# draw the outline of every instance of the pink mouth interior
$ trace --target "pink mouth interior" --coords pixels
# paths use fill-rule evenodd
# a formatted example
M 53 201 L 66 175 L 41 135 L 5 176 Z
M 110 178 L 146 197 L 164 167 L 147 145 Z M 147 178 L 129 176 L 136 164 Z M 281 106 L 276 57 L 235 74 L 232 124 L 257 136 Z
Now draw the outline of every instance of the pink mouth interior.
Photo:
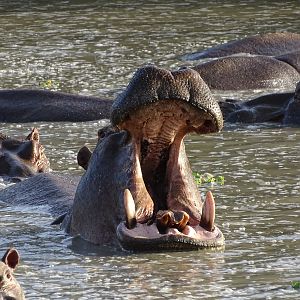
M 181 232 L 174 228 L 170 228 L 166 234 L 160 234 L 155 224 L 149 225 L 137 223 L 136 227 L 132 229 L 128 229 L 124 223 L 119 224 L 119 231 L 128 236 L 133 238 L 146 239 L 158 239 L 164 236 L 169 235 L 174 235 L 193 238 L 192 239 L 204 241 L 208 241 L 219 238 L 222 234 L 219 228 L 215 226 L 212 232 L 206 230 L 198 225 L 193 227 L 188 225 L 185 228 L 183 232 Z

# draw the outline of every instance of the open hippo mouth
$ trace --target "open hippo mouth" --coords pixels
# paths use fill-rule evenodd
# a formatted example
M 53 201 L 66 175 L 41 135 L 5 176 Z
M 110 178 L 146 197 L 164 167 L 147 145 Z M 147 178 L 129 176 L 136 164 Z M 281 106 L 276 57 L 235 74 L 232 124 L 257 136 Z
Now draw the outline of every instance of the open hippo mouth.
M 130 115 L 120 111 L 118 100 L 112 110 L 112 123 L 121 130 L 125 130 L 129 133 L 132 150 L 131 162 L 132 174 L 127 186 L 123 191 L 125 221 L 120 223 L 117 228 L 117 236 L 123 248 L 133 250 L 174 249 L 196 249 L 206 247 L 216 247 L 224 245 L 224 238 L 222 233 L 214 223 L 215 217 L 215 202 L 212 193 L 208 192 L 203 203 L 194 180 L 185 150 L 183 139 L 189 132 L 206 133 L 219 131 L 222 127 L 222 115 L 209 92 L 201 78 L 190 70 L 182 70 L 172 74 L 173 84 L 182 81 L 183 75 L 188 82 L 188 89 L 182 93 L 188 93 L 188 98 L 184 95 L 172 97 L 172 92 L 163 98 L 156 95 L 157 100 L 145 102 L 144 96 L 143 105 L 135 104 L 130 109 Z M 143 90 L 143 82 L 139 76 L 138 90 Z M 201 84 L 201 89 L 194 84 L 195 77 Z M 122 100 L 122 111 L 124 108 L 125 96 Z M 160 69 L 150 67 L 150 71 L 156 71 Z M 147 81 L 152 76 L 147 73 Z M 134 88 L 138 85 L 133 83 Z

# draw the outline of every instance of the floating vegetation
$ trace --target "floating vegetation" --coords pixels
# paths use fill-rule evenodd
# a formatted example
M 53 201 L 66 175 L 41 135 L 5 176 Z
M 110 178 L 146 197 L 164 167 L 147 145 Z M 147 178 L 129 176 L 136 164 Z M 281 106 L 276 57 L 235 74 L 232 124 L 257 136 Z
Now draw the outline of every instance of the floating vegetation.
M 60 84 L 59 82 L 54 80 L 49 79 L 47 80 L 46 80 L 39 82 L 39 87 L 44 88 L 42 89 L 57 90 L 59 88 Z
M 197 186 L 201 186 L 203 184 L 209 184 L 213 185 L 216 184 L 220 185 L 224 185 L 225 181 L 224 176 L 218 175 L 214 176 L 213 174 L 207 173 L 201 174 L 197 172 L 193 172 L 193 175 Z
M 294 289 L 300 289 L 300 281 L 293 281 L 291 284 Z

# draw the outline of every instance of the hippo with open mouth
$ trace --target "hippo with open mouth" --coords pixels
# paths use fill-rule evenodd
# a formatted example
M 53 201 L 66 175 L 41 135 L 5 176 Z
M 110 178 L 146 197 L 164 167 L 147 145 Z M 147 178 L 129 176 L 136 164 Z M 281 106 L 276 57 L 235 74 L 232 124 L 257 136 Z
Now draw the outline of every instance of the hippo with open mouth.
M 215 215 L 215 203 L 212 193 L 208 192 L 203 203 L 194 180 L 184 146 L 183 139 L 189 132 L 210 133 L 221 131 L 223 124 L 223 117 L 218 104 L 212 96 L 209 89 L 196 71 L 187 68 L 172 72 L 152 66 L 147 66 L 138 70 L 125 91 L 117 98 L 112 107 L 111 116 L 112 128 L 104 132 L 92 154 L 85 173 L 79 182 L 72 207 L 63 220 L 62 227 L 72 235 L 80 235 L 83 239 L 96 244 L 107 244 L 114 245 L 120 243 L 123 248 L 128 250 L 195 249 L 206 247 L 218 247 L 224 244 L 223 234 L 214 223 Z

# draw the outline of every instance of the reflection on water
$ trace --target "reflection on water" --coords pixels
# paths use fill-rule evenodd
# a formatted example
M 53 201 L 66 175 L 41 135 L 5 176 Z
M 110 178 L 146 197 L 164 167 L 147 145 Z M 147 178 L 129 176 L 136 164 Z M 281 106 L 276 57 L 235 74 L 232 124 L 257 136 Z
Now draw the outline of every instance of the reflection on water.
M 27 299 L 114 299 L 139 298 L 156 299 L 167 298 L 188 299 L 211 298 L 268 299 L 274 298 L 295 299 L 300 293 L 291 287 L 291 280 L 300 280 L 300 239 L 299 160 L 300 146 L 299 129 L 264 125 L 239 128 L 230 126 L 220 133 L 206 136 L 190 136 L 186 138 L 187 150 L 194 171 L 224 175 L 225 186 L 212 186 L 217 204 L 217 222 L 226 237 L 226 249 L 172 253 L 121 253 L 114 249 L 96 247 L 65 235 L 58 228 L 49 226 L 52 219 L 46 208 L 25 206 L 13 208 L 0 203 L 0 246 L 2 253 L 8 245 L 13 244 L 20 250 L 22 260 L 16 276 L 25 288 Z M 1 88 L 38 86 L 50 78 L 58 84 L 54 86 L 63 91 L 97 95 L 112 98 L 125 87 L 136 68 L 146 63 L 154 63 L 162 67 L 175 68 L 185 63 L 175 58 L 180 55 L 239 37 L 260 32 L 281 31 L 299 31 L 299 11 L 297 1 L 279 2 L 234 1 L 223 3 L 216 1 L 186 1 L 182 3 L 169 1 L 145 1 L 134 3 L 127 1 L 78 1 L 43 4 L 39 1 L 0 1 L 0 19 L 3 41 L 0 46 L 0 66 Z M 86 143 L 93 149 L 97 139 L 97 129 L 107 124 L 107 120 L 81 123 L 0 124 L 2 131 L 11 136 L 26 136 L 32 126 L 38 127 L 53 169 L 63 173 L 80 174 L 84 172 L 76 165 L 76 155 L 79 148 Z M 234 97 L 244 97 L 242 92 Z M 0 181 L 0 188 L 7 184 Z

